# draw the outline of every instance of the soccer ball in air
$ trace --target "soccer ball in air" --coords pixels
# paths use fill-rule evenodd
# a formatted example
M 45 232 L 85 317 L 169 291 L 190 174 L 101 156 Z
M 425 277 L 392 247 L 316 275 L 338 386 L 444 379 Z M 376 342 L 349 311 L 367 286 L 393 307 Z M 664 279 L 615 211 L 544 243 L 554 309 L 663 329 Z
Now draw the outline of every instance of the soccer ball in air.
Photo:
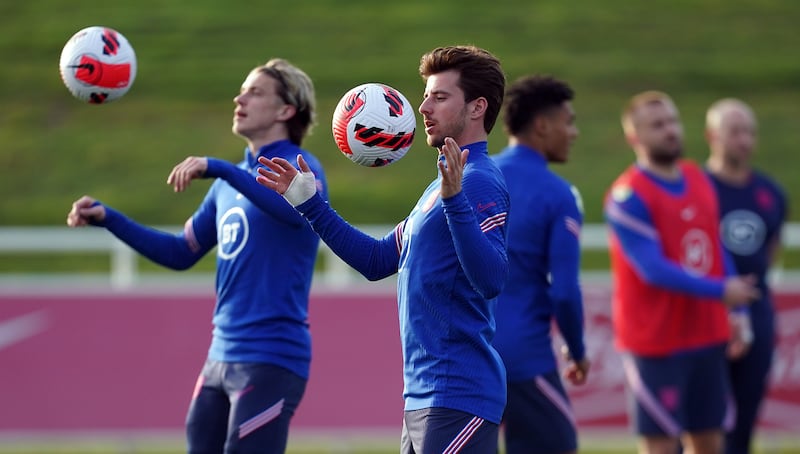
M 111 28 L 99 26 L 92 26 L 83 29 L 74 34 L 63 47 L 60 58 L 59 67 L 62 80 L 73 96 L 82 101 L 94 104 L 108 103 L 122 97 L 131 87 L 136 77 L 137 63 L 135 52 L 125 37 Z
M 357 164 L 370 167 L 385 166 L 398 160 L 406 154 L 413 142 L 416 126 L 416 120 L 414 109 L 405 96 L 391 87 L 380 83 L 367 83 L 355 87 L 346 92 L 339 102 L 334 113 L 332 123 L 333 135 L 337 146 L 344 155 Z

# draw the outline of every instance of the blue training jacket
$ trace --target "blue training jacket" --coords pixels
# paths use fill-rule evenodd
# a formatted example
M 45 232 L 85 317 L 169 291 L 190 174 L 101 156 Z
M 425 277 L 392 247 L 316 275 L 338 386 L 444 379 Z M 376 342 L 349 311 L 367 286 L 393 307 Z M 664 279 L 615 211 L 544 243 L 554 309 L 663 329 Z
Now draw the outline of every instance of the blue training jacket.
M 509 381 L 523 381 L 555 370 L 557 366 L 551 335 L 554 319 L 574 360 L 581 360 L 585 357 L 583 300 L 579 281 L 580 267 L 580 231 L 583 221 L 582 210 L 579 193 L 568 182 L 548 169 L 546 159 L 535 150 L 521 145 L 507 147 L 492 157 L 505 176 L 511 199 L 511 208 L 508 225 L 509 280 L 498 300 L 497 317 L 497 333 L 494 343 L 506 366 Z
M 282 196 L 259 185 L 255 180 L 257 160 L 246 148 L 244 160 L 237 165 L 209 157 L 206 177 L 216 178 L 201 204 L 179 234 L 166 233 L 138 224 L 107 206 L 107 218 L 100 224 L 150 260 L 173 269 L 187 269 L 217 245 L 216 300 L 213 317 L 213 335 L 208 355 L 210 359 L 229 362 L 249 362 L 274 364 L 285 368 L 304 378 L 308 378 L 311 355 L 311 339 L 307 320 L 309 296 L 319 239 L 307 223 Z M 316 176 L 319 193 L 327 200 L 327 185 L 322 167 L 314 156 L 285 139 L 262 147 L 258 156 L 281 157 L 295 163 L 297 154 L 302 154 Z
M 461 193 L 447 199 L 440 198 L 441 176 L 429 185 L 408 217 L 382 239 L 373 238 L 347 224 L 319 195 L 297 207 L 336 254 L 370 280 L 377 280 L 398 272 L 398 311 L 404 367 L 404 397 L 406 410 L 439 407 L 462 411 L 496 423 L 500 423 L 506 400 L 506 380 L 504 367 L 498 354 L 491 344 L 494 336 L 496 297 L 505 284 L 508 270 L 505 221 L 508 209 L 508 194 L 502 175 L 488 157 L 486 141 L 462 146 L 470 151 L 464 170 Z

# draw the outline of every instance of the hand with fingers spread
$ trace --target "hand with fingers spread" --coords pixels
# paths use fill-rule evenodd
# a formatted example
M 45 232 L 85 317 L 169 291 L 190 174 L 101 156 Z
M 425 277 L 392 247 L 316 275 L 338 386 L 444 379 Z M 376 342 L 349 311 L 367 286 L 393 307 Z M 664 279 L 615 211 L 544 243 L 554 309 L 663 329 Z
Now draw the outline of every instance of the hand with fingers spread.
M 85 195 L 74 202 L 66 220 L 68 226 L 73 227 L 80 227 L 88 225 L 92 222 L 100 222 L 104 220 L 106 215 L 105 207 L 97 202 L 94 198 Z
M 466 149 L 462 151 L 454 139 L 447 137 L 444 144 L 440 149 L 439 159 L 437 165 L 442 176 L 441 193 L 441 198 L 449 198 L 461 192 L 464 164 L 465 166 L 469 152 L 470 151 Z
M 208 159 L 204 157 L 190 156 L 173 168 L 166 181 L 168 185 L 172 185 L 175 192 L 182 192 L 187 189 L 193 179 L 203 178 L 208 167 Z
M 300 172 L 286 160 L 282 158 L 272 158 L 260 157 L 258 162 L 264 166 L 257 169 L 258 174 L 256 182 L 281 194 L 294 206 L 298 206 L 312 197 L 316 192 L 315 176 L 301 155 L 297 155 L 297 161 Z

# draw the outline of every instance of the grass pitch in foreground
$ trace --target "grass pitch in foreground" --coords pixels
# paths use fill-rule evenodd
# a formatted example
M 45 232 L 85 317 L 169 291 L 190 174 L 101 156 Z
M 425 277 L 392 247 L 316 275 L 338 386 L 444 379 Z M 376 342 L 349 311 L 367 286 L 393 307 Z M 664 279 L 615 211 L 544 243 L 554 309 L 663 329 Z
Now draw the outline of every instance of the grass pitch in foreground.
M 182 442 L 148 442 L 144 441 L 104 442 L 83 441 L 55 442 L 4 442 L 0 440 L 0 454 L 180 454 L 186 452 Z M 332 438 L 322 441 L 291 441 L 286 454 L 386 454 L 397 453 L 399 449 L 399 442 L 388 442 L 362 441 L 349 437 L 339 439 Z M 636 450 L 632 439 L 620 438 L 612 440 L 583 440 L 580 454 L 635 454 Z M 800 454 L 800 440 L 781 438 L 768 440 L 760 440 L 753 454 Z M 501 449 L 500 454 L 505 452 Z

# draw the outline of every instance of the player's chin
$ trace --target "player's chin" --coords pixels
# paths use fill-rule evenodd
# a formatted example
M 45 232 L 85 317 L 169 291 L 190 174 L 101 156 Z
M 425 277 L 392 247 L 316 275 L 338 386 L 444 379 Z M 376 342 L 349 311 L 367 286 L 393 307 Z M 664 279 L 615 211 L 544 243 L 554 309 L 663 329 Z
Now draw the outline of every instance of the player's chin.
M 439 135 L 429 134 L 427 136 L 427 144 L 431 147 L 438 149 L 442 148 L 444 145 L 444 137 Z
M 552 153 L 547 154 L 547 158 L 548 162 L 560 164 L 566 163 L 568 160 L 568 150 L 559 150 L 558 152 Z
M 246 131 L 245 127 L 236 120 L 234 120 L 233 124 L 231 129 L 234 134 L 238 136 L 245 137 L 246 139 Z

